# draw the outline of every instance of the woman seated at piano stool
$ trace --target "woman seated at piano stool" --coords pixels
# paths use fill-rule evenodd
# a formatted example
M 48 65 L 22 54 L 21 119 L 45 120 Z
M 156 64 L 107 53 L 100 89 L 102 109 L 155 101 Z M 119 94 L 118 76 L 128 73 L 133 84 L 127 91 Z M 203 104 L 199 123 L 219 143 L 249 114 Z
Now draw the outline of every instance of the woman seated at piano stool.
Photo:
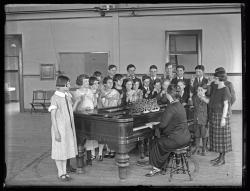
M 159 94 L 156 96 L 157 102 L 159 105 L 164 104 L 168 104 L 170 103 L 167 97 L 168 96 L 167 93 L 168 95 L 167 91 L 168 87 L 170 84 L 170 80 L 168 79 L 164 79 L 162 85 L 162 89 L 160 93 L 161 94 Z
M 116 107 L 120 105 L 121 103 L 120 95 L 118 91 L 116 89 L 112 89 L 113 85 L 113 79 L 109 77 L 105 77 L 103 80 L 104 88 L 100 94 L 98 99 L 99 105 L 102 108 L 112 107 Z M 106 145 L 107 153 L 103 156 L 106 158 L 114 158 L 115 154 L 115 152 L 114 151 L 109 149 L 108 145 Z
M 76 90 L 75 95 L 75 102 L 73 108 L 74 108 L 78 111 L 80 111 L 93 110 L 95 106 L 96 108 L 97 102 L 97 98 L 95 93 L 98 87 L 98 81 L 95 77 L 91 77 L 91 81 L 88 80 L 90 79 L 88 75 L 82 74 L 77 77 L 76 84 L 80 86 L 80 88 Z M 95 149 L 98 148 L 98 142 L 95 140 L 87 140 L 85 144 L 85 147 L 87 151 L 90 150 L 91 152 L 91 160 L 95 159 Z
M 166 108 L 161 117 L 160 124 L 155 126 L 154 127 L 156 136 L 150 145 L 149 158 L 149 162 L 152 166 L 152 170 L 145 175 L 150 177 L 160 173 L 164 168 L 165 170 L 169 162 L 169 156 L 172 150 L 180 148 L 189 144 L 191 137 L 190 133 L 188 129 L 187 121 L 186 112 L 183 105 L 179 102 L 178 97 L 177 87 L 174 85 L 169 85 L 167 92 L 168 92 L 168 97 L 170 104 Z
M 133 89 L 135 92 L 133 100 L 133 101 L 137 102 L 136 101 L 143 99 L 143 93 L 141 89 L 139 89 L 141 81 L 139 81 L 141 80 L 137 78 L 134 80 Z
M 158 79 L 155 79 L 154 83 L 153 81 L 153 86 L 154 88 L 152 92 L 152 97 L 150 98 L 156 98 L 161 92 L 161 80 L 157 78 Z

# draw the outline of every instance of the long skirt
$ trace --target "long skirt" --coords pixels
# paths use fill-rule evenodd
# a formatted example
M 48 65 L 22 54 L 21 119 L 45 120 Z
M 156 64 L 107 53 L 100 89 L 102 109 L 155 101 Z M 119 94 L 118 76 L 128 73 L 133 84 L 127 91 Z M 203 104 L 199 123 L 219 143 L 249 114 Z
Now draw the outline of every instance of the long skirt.
M 230 125 L 230 118 L 231 117 L 227 116 L 226 121 L 226 125 L 223 127 L 220 126 L 222 115 L 222 113 L 215 113 L 211 112 L 210 114 L 209 125 L 209 135 L 210 147 L 210 151 L 221 153 L 225 152 L 226 153 L 232 151 L 231 130 Z
M 171 152 L 172 151 L 183 146 L 187 145 L 190 141 L 190 136 L 189 132 L 186 136 L 186 134 L 184 134 L 180 136 L 161 136 L 160 138 L 156 138 L 152 140 L 150 148 L 149 157 L 149 163 L 153 166 L 162 169 L 162 168 L 166 168 L 168 164 L 168 159 Z

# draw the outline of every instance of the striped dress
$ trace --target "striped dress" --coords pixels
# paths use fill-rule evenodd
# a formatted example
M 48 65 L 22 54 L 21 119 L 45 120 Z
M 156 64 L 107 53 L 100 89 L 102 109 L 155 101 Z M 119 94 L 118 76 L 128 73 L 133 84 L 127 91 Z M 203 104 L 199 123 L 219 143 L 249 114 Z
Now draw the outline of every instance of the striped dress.
M 228 87 L 224 87 L 219 89 L 218 88 L 214 90 L 210 98 L 209 107 L 209 113 L 210 111 L 209 118 L 209 132 L 210 150 L 214 152 L 225 153 L 232 151 L 231 131 L 230 124 L 230 113 L 228 110 L 226 120 L 226 125 L 222 127 L 220 125 L 222 117 L 223 111 L 224 101 L 226 100 L 230 100 L 230 93 Z

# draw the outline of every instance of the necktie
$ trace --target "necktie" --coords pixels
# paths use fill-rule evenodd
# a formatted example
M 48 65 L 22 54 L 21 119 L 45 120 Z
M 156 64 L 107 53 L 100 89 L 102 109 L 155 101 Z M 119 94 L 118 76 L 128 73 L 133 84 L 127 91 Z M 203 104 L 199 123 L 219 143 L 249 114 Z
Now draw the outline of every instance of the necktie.
M 66 96 L 65 94 L 65 99 L 67 107 L 67 108 L 69 115 L 71 126 L 72 129 L 72 124 L 70 112 L 69 107 L 68 101 L 66 97 Z

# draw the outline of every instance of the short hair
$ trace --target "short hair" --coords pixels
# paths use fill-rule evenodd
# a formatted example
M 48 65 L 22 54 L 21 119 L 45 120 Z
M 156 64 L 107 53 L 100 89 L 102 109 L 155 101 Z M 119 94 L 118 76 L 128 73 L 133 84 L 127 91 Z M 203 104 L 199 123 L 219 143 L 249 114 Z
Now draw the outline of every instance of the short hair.
M 186 85 L 185 81 L 182 79 L 178 79 L 177 81 L 177 85 L 180 81 L 181 82 L 185 85 Z
M 143 75 L 142 77 L 142 81 L 145 81 L 143 80 L 149 79 L 150 81 L 150 77 L 147 75 Z
M 155 85 L 157 83 L 161 83 L 161 80 L 157 78 L 156 78 L 153 84 Z
M 113 78 L 113 81 L 116 82 L 119 80 L 120 80 L 124 77 L 123 76 L 122 74 L 115 74 Z
M 217 77 L 218 77 L 219 81 L 226 81 L 227 79 L 227 73 L 226 75 L 225 71 L 217 71 L 219 72 L 215 72 L 214 76 Z
M 135 68 L 136 70 L 136 68 L 133 64 L 129 64 L 127 67 L 127 71 L 131 68 Z
M 94 77 L 97 77 L 102 76 L 102 73 L 99 71 L 95 71 L 93 74 Z
M 69 77 L 68 77 L 64 75 L 61 75 L 57 77 L 56 83 L 56 87 L 65 87 L 65 85 L 66 85 L 68 81 L 70 81 Z
M 218 67 L 220 68 L 216 68 L 215 71 L 216 72 L 217 72 L 221 71 L 226 73 L 225 69 L 222 67 Z
M 107 84 L 108 79 L 109 80 L 113 80 L 112 81 L 114 80 L 110 77 L 108 76 L 103 79 L 103 84 Z
M 171 94 L 171 96 L 174 100 L 178 99 L 180 95 L 179 96 L 178 87 L 174 84 L 170 84 L 167 89 L 167 92 L 170 96 Z
M 176 66 L 176 70 L 179 68 L 183 68 L 181 69 L 185 70 L 185 67 L 182 65 L 178 65 Z
M 157 70 L 158 69 L 156 65 L 151 65 L 149 69 L 151 70 L 152 69 L 156 69 Z
M 196 71 L 198 69 L 203 71 L 203 73 L 205 69 L 204 65 L 197 65 L 195 68 Z
M 132 86 L 134 84 L 133 80 L 131 78 L 127 78 L 125 82 L 125 87 L 127 83 L 128 82 L 132 82 Z
M 134 84 L 137 82 L 138 82 L 140 86 L 141 80 L 138 78 L 136 78 L 133 80 Z
M 89 79 L 89 84 L 90 86 L 94 85 L 94 82 L 99 80 L 95 77 L 93 76 L 92 75 Z
M 89 76 L 85 74 L 82 74 L 78 76 L 76 80 L 76 84 L 80 86 L 83 85 L 83 79 L 89 79 Z
M 110 70 L 114 68 L 118 68 L 117 67 L 116 65 L 109 65 L 108 68 L 108 70 Z
M 165 68 L 166 68 L 170 65 L 174 65 L 172 63 L 168 62 L 166 63 L 165 64 Z

